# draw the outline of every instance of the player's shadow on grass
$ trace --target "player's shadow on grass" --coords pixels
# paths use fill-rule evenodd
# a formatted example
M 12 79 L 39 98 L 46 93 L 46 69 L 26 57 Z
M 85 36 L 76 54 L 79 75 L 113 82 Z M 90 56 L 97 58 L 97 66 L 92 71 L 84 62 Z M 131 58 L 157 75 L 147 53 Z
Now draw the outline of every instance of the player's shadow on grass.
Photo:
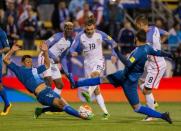
M 54 117 L 43 117 L 37 118 L 43 120 L 56 121 L 61 121 L 59 120 L 68 121 L 76 121 L 80 118 L 75 119 L 77 118 L 66 117 L 64 116 L 56 117 L 58 116 Z

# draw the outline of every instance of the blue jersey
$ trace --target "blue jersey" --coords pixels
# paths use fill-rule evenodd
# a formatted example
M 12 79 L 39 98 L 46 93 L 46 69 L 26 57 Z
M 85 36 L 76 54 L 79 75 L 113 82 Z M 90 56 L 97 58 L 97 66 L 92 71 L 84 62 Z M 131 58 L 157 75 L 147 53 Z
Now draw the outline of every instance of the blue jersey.
M 12 62 L 11 63 L 7 65 L 9 69 L 10 69 L 14 72 L 17 77 L 22 83 L 30 92 L 34 93 L 35 89 L 42 83 L 44 83 L 44 80 L 38 75 L 44 72 L 46 70 L 47 70 L 45 66 L 46 65 L 42 65 L 37 68 L 27 68 L 23 66 L 19 66 Z
M 170 54 L 165 53 L 159 50 L 154 50 L 150 45 L 146 44 L 145 45 L 139 46 L 135 49 L 133 51 L 129 57 L 128 60 L 122 60 L 124 61 L 120 60 L 125 64 L 125 68 L 123 72 L 124 72 L 125 77 L 127 77 L 132 81 L 137 81 L 143 73 L 144 71 L 145 62 L 147 61 L 147 56 L 150 55 L 158 56 L 169 57 Z
M 9 44 L 6 33 L 0 28 L 0 49 L 2 49 L 6 47 L 9 47 Z M 2 54 L 0 54 L 0 57 L 2 57 Z

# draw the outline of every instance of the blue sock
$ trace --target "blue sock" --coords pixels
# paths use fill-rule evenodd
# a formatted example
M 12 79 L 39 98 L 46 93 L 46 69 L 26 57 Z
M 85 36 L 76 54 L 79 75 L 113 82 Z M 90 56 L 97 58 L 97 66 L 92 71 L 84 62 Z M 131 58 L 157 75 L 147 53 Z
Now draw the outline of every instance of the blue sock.
M 0 89 L 0 95 L 2 98 L 5 104 L 5 106 L 9 106 L 10 104 L 6 94 L 6 92 L 3 87 L 1 91 Z
M 80 115 L 78 111 L 74 109 L 70 106 L 69 105 L 65 105 L 63 108 L 63 112 L 64 111 L 67 113 L 76 117 L 79 117 L 80 119 Z
M 77 83 L 77 87 L 86 86 L 93 86 L 98 85 L 102 82 L 101 81 L 100 77 L 94 77 L 96 78 L 91 78 L 77 81 L 76 85 Z
M 143 106 L 140 106 L 140 108 L 135 110 L 135 112 L 147 115 L 151 117 L 160 118 L 162 118 L 162 113 L 160 113 L 156 111 L 151 109 L 151 108 Z

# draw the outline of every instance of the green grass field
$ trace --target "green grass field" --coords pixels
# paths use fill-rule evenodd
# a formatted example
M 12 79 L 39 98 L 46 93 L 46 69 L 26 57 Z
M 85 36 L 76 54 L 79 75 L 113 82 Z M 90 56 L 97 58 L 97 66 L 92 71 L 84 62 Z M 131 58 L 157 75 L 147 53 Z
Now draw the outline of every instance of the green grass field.
M 11 113 L 7 116 L 0 116 L 0 131 L 56 131 L 110 131 L 181 131 L 181 103 L 159 103 L 160 105 L 158 110 L 165 111 L 170 111 L 174 123 L 171 125 L 162 120 L 158 120 L 153 122 L 143 122 L 141 121 L 145 116 L 134 113 L 130 107 L 127 103 L 107 103 L 107 106 L 111 114 L 110 120 L 101 120 L 101 116 L 102 114 L 97 104 L 93 104 L 92 106 L 95 116 L 93 120 L 83 120 L 75 118 L 64 113 L 59 114 L 47 115 L 44 114 L 37 119 L 33 119 L 34 108 L 41 105 L 34 103 L 13 103 L 13 107 Z M 80 105 L 80 103 L 71 103 L 72 107 L 78 108 Z M 3 104 L 0 104 L 1 109 L 2 108 Z

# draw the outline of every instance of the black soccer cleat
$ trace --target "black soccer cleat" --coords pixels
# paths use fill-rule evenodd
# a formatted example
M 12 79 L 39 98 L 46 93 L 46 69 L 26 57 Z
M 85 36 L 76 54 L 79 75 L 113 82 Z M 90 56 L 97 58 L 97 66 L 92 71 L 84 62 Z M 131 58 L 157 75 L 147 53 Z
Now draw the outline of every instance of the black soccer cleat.
M 169 112 L 166 112 L 162 114 L 162 119 L 166 121 L 170 124 L 172 124 L 172 119 L 170 117 Z
M 34 118 L 38 119 L 37 118 L 42 114 L 42 108 L 36 107 L 34 113 Z

